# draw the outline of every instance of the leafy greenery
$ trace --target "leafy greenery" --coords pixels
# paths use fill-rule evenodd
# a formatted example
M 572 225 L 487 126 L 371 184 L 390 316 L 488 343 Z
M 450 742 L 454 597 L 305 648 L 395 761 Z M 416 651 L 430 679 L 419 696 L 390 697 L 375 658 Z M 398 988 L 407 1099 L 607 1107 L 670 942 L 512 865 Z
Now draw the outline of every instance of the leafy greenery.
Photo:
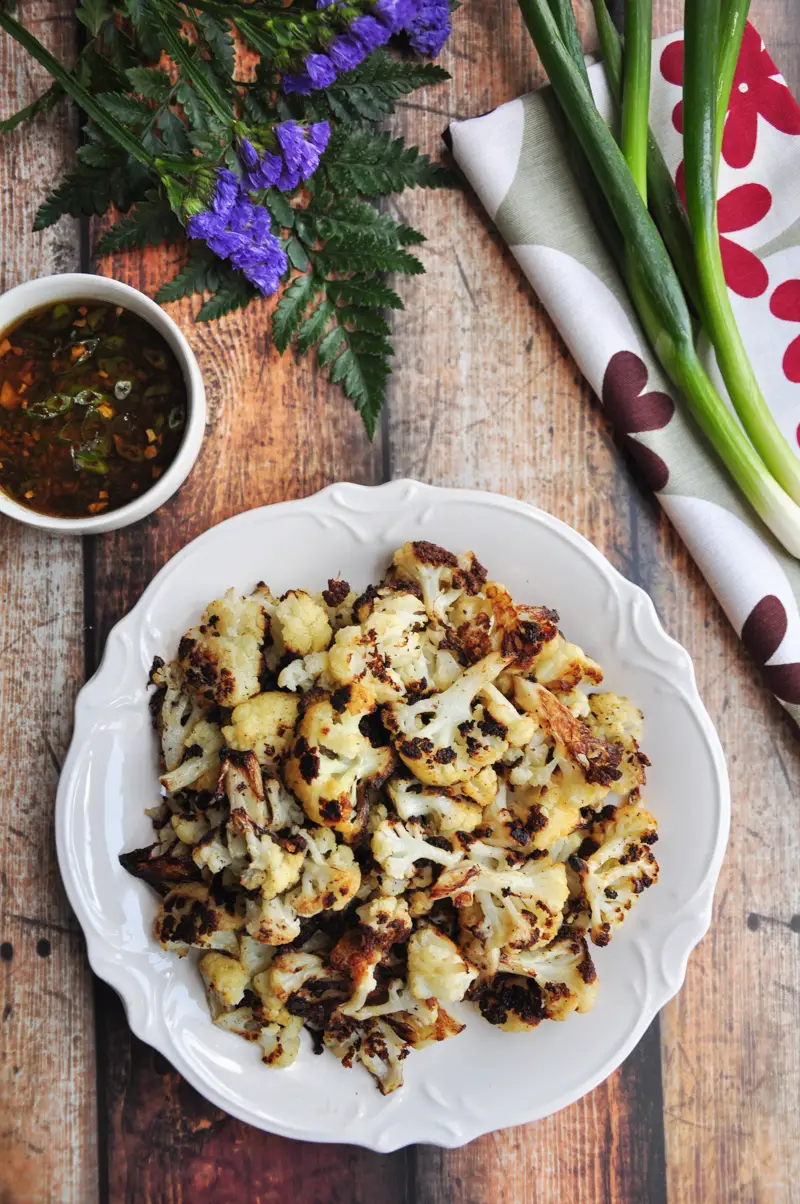
M 271 317 L 273 340 L 278 351 L 314 352 L 319 363 L 351 399 L 372 438 L 385 397 L 393 353 L 387 312 L 404 306 L 385 274 L 415 275 L 424 269 L 413 249 L 425 242 L 424 235 L 380 210 L 380 200 L 405 189 L 451 187 L 455 180 L 443 167 L 376 124 L 391 115 L 403 96 L 450 78 L 440 67 L 379 49 L 324 90 L 305 96 L 281 90 L 281 74 L 299 68 L 306 53 L 324 51 L 331 36 L 370 8 L 374 0 L 354 0 L 317 10 L 315 0 L 251 0 L 246 4 L 214 0 L 185 6 L 174 0 L 82 0 L 75 10 L 87 36 L 72 72 L 56 61 L 14 18 L 0 8 L 0 25 L 45 66 L 55 81 L 47 91 L 0 126 L 0 135 L 48 113 L 65 93 L 75 99 L 88 117 L 74 166 L 41 205 L 34 225 L 41 230 L 66 215 L 98 217 L 116 209 L 94 246 L 97 255 L 181 242 L 188 215 L 208 206 L 219 166 L 238 171 L 237 146 L 242 138 L 276 152 L 274 125 L 289 120 L 331 123 L 330 141 L 315 174 L 294 192 L 269 188 L 251 198 L 265 207 L 289 263 Z M 198 296 L 196 321 L 213 320 L 258 300 L 260 292 L 246 277 L 200 242 L 189 242 L 185 263 L 155 294 L 162 303 Z M 245 46 L 247 63 L 240 69 L 236 45 Z

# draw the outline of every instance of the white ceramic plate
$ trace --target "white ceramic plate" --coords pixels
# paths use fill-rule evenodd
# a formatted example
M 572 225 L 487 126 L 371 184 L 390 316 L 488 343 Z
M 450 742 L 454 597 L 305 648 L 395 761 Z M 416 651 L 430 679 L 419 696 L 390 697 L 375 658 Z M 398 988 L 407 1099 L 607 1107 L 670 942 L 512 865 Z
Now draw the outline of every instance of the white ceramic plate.
M 307 1140 L 356 1143 L 384 1153 L 417 1141 L 455 1148 L 485 1132 L 538 1119 L 573 1102 L 605 1079 L 632 1050 L 655 1014 L 681 987 L 689 954 L 710 923 L 713 891 L 726 844 L 730 808 L 726 769 L 718 738 L 698 695 L 689 655 L 663 631 L 648 595 L 622 577 L 589 542 L 557 520 L 523 503 L 488 493 L 436 489 L 406 480 L 374 488 L 337 484 L 310 498 L 250 511 L 217 526 L 187 546 L 158 574 L 134 609 L 111 631 L 101 667 L 78 697 L 74 737 L 60 782 L 57 803 L 58 858 L 70 901 L 83 927 L 92 968 L 121 994 L 132 1030 L 166 1057 L 196 1089 L 224 1110 L 267 1131 Z M 247 591 L 262 577 L 276 593 L 297 585 L 318 591 L 337 572 L 359 587 L 379 578 L 395 546 L 419 537 L 456 550 L 471 549 L 516 598 L 557 608 L 567 637 L 583 646 L 606 669 L 606 686 L 636 699 L 646 715 L 644 746 L 653 763 L 644 800 L 659 820 L 661 882 L 642 899 L 608 949 L 595 951 L 601 990 L 594 1011 L 520 1035 L 492 1029 L 470 1005 L 460 1005 L 468 1028 L 459 1036 L 407 1058 L 404 1088 L 384 1099 L 363 1067 L 345 1070 L 332 1055 L 314 1056 L 308 1042 L 293 1068 L 276 1072 L 261 1065 L 257 1048 L 212 1026 L 194 964 L 161 951 L 151 935 L 157 897 L 119 866 L 118 853 L 151 842 L 152 829 L 142 810 L 157 800 L 157 753 L 147 708 L 146 677 L 154 654 L 169 655 L 206 604 L 232 585 Z

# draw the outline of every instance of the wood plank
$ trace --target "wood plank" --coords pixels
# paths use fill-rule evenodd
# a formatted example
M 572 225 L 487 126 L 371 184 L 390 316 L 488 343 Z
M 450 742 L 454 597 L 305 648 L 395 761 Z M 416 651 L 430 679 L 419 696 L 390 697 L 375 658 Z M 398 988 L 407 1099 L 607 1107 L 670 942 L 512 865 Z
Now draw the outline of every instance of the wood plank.
M 96 1128 L 91 979 L 79 930 L 64 896 L 56 863 L 52 817 L 56 779 L 70 734 L 73 699 L 83 675 L 83 635 L 82 557 L 80 540 L 54 538 L 3 518 L 0 522 L 0 595 L 4 601 L 4 626 L 0 656 L 0 711 L 4 718 L 0 748 L 2 776 L 0 840 L 2 875 L 0 906 L 2 1033 L 0 1040 L 0 1200 L 85 1204 L 93 1198 L 96 1180 Z M 3 257 L 0 286 L 3 290 L 29 278 L 79 268 L 79 238 L 76 223 L 67 219 L 41 235 L 31 232 L 35 211 L 72 156 L 77 131 L 73 116 L 63 107 L 48 123 L 38 122 L 0 141 L 0 206 L 3 216 Z M 2 118 L 29 101 L 48 84 L 48 76 L 6 36 L 0 37 L 0 76 L 3 80 Z M 63 0 L 43 0 L 28 18 L 31 29 L 60 57 L 68 59 L 75 53 L 75 31 Z
M 93 551 L 97 651 L 111 626 L 131 607 L 155 572 L 192 537 L 234 513 L 261 504 L 306 495 L 340 478 L 371 484 L 381 480 L 381 441 L 370 446 L 352 409 L 308 361 L 281 359 L 268 345 L 268 302 L 209 325 L 193 325 L 189 301 L 171 307 L 197 352 L 209 391 L 212 418 L 199 463 L 178 496 L 143 524 L 96 539 Z M 233 1201 L 245 1198 L 259 1204 L 285 1200 L 400 1204 L 406 1179 L 404 1153 L 386 1159 L 351 1147 L 308 1146 L 266 1135 L 228 1117 L 202 1099 L 157 1054 L 131 1037 L 117 998 L 108 988 L 98 985 L 98 1056 L 102 1078 L 101 1119 L 105 1189 L 112 1201 L 134 1200 L 143 1204 L 197 1204 L 204 1200 Z M 163 258 L 157 251 L 141 259 L 121 256 L 102 264 L 103 271 L 152 293 L 166 273 Z M 254 565 L 253 578 L 269 577 L 269 565 Z

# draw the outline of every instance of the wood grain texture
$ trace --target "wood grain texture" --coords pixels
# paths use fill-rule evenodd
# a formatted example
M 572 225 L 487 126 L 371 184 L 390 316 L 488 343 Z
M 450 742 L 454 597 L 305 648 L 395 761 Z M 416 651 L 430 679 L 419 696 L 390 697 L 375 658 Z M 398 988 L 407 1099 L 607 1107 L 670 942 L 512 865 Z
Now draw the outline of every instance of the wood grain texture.
M 373 484 L 388 475 L 496 490 L 533 501 L 583 531 L 624 573 L 650 591 L 666 626 L 694 655 L 700 688 L 725 744 L 733 780 L 734 822 L 711 934 L 690 960 L 686 986 L 618 1072 L 593 1094 L 545 1122 L 488 1136 L 457 1152 L 418 1147 L 386 1158 L 348 1147 L 302 1145 L 259 1133 L 206 1104 L 159 1056 L 131 1036 L 116 994 L 97 982 L 95 1034 L 81 940 L 58 887 L 49 824 L 55 769 L 68 737 L 72 699 L 82 669 L 80 548 L 3 526 L 0 580 L 11 640 L 0 654 L 0 707 L 13 717 L 3 737 L 3 788 L 1 938 L 14 946 L 13 961 L 0 963 L 4 1002 L 12 1004 L 0 1031 L 0 1204 L 90 1202 L 97 1198 L 92 1048 L 97 1037 L 100 1200 L 154 1204 L 490 1204 L 750 1204 L 787 1204 L 800 1198 L 798 999 L 797 797 L 800 780 L 796 734 L 756 677 L 708 588 L 654 501 L 640 492 L 599 407 L 510 255 L 469 192 L 404 194 L 396 211 L 428 234 L 425 278 L 401 282 L 408 309 L 395 317 L 398 366 L 381 438 L 369 448 L 354 413 L 309 363 L 278 358 L 268 343 L 268 302 L 209 326 L 193 325 L 191 302 L 170 307 L 198 353 L 211 400 L 209 431 L 197 467 L 178 495 L 148 521 L 87 542 L 85 589 L 90 619 L 88 665 L 95 664 L 110 626 L 131 607 L 153 575 L 188 540 L 227 516 L 252 506 L 307 494 L 338 478 Z M 539 82 L 536 61 L 513 0 L 492 4 L 469 0 L 455 16 L 455 34 L 442 59 L 454 80 L 404 102 L 392 125 L 435 154 L 448 121 L 488 110 Z M 78 240 L 70 225 L 44 236 L 28 234 L 33 209 L 74 142 L 64 117 L 0 144 L 0 196 L 5 254 L 3 283 L 76 265 Z M 756 0 L 752 15 L 793 88 L 800 86 L 796 0 Z M 173 267 L 167 253 L 105 260 L 102 270 L 152 293 Z M 43 0 L 25 19 L 67 58 L 76 35 L 66 0 Z M 27 100 L 39 75 L 2 40 L 0 70 L 20 102 Z M 676 0 L 655 0 L 657 33 L 679 26 L 682 6 Z M 589 0 L 578 11 L 587 49 L 594 47 Z M 52 945 L 48 958 L 35 953 L 42 936 Z
M 71 729 L 73 700 L 83 674 L 83 611 L 81 543 L 77 540 L 60 540 L 0 519 L 0 587 L 4 618 L 0 649 L 0 712 L 4 718 L 0 740 L 0 868 L 0 915 L 2 1018 L 0 1022 L 0 1199 L 6 1204 L 81 1204 L 93 1198 L 96 1185 L 96 1121 L 91 979 L 80 931 L 64 897 L 56 863 L 52 821 L 54 787 Z M 30 278 L 79 267 L 79 243 L 77 225 L 67 219 L 42 235 L 31 232 L 35 209 L 69 162 L 78 132 L 74 116 L 65 107 L 50 120 L 19 131 L 0 142 L 0 203 L 3 244 L 0 288 L 5 289 Z M 32 99 L 48 83 L 48 76 L 4 36 L 0 42 L 3 118 Z M 62 20 L 63 2 L 41 0 L 29 24 L 56 54 L 68 60 L 74 53 L 76 34 L 71 22 Z

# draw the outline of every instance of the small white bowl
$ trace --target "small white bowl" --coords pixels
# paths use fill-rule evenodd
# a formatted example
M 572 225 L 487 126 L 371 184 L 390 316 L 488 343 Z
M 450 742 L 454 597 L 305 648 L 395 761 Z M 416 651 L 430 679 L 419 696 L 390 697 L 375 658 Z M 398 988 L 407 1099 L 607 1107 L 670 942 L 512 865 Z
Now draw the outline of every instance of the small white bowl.
M 155 302 L 139 291 L 114 279 L 92 274 L 68 273 L 39 278 L 19 285 L 0 296 L 0 335 L 29 313 L 59 301 L 83 299 L 120 305 L 147 321 L 167 342 L 181 366 L 187 390 L 187 420 L 182 442 L 175 458 L 159 479 L 141 496 L 115 510 L 100 515 L 81 518 L 60 518 L 40 513 L 19 504 L 0 488 L 0 512 L 29 525 L 56 533 L 82 535 L 104 532 L 124 527 L 152 513 L 173 495 L 187 477 L 198 455 L 205 431 L 206 415 L 205 388 L 196 357 L 177 325 Z

